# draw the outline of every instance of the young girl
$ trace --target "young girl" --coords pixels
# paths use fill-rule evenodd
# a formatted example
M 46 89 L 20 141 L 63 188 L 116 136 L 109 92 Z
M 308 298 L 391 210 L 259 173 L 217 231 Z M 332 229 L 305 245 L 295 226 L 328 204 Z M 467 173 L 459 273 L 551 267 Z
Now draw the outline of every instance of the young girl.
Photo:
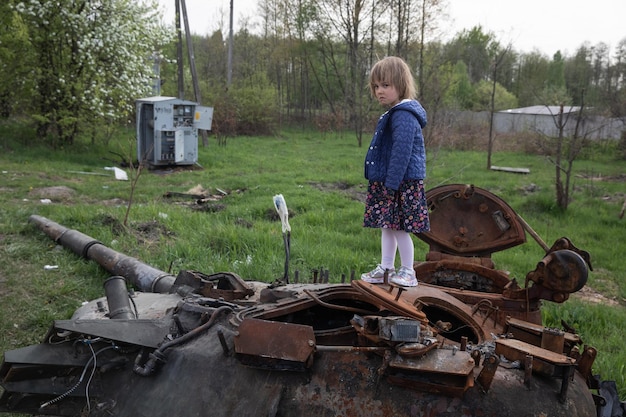
M 426 160 L 424 140 L 422 130 L 427 121 L 426 112 L 417 100 L 414 80 L 409 67 L 400 57 L 386 57 L 378 62 L 372 67 L 369 78 L 371 94 L 388 110 L 380 117 L 365 160 L 365 178 L 369 180 L 364 217 L 364 227 L 381 228 L 381 263 L 372 271 L 362 274 L 361 279 L 371 283 L 382 283 L 387 269 L 389 282 L 403 286 L 418 286 L 413 266 L 414 260 L 414 245 L 410 234 L 430 231 L 430 225 L 423 181 L 426 175 Z M 397 272 L 394 266 L 397 250 L 400 255 L 401 264 Z

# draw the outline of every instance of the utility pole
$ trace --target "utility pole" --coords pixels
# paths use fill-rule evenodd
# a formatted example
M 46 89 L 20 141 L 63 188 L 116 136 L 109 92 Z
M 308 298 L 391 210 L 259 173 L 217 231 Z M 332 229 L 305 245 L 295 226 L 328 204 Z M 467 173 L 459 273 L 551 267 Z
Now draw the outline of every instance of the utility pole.
M 184 99 L 184 84 L 183 61 L 182 32 L 180 22 L 180 4 L 178 0 L 174 0 L 175 2 L 175 7 L 176 31 L 178 39 L 177 44 L 177 59 L 178 91 L 178 99 Z
M 233 24 L 234 4 L 234 0 L 230 0 L 230 18 L 229 25 L 230 23 L 229 32 L 229 44 L 228 53 L 227 76 L 227 86 L 230 87 L 232 80 L 232 65 L 233 43 Z
M 182 15 L 184 24 L 188 55 L 193 87 L 194 90 L 195 100 L 198 104 L 201 104 L 201 97 L 195 63 L 195 58 L 191 36 L 189 28 L 188 18 L 185 0 L 175 0 L 177 9 L 177 28 L 179 35 L 179 41 L 178 45 L 179 51 L 178 57 L 179 91 L 179 98 L 183 99 L 184 92 L 182 52 L 182 41 L 180 29 L 180 20 L 178 12 L 180 2 L 180 9 L 182 9 Z M 201 130 L 202 142 L 204 146 L 208 146 L 208 139 L 205 130 Z

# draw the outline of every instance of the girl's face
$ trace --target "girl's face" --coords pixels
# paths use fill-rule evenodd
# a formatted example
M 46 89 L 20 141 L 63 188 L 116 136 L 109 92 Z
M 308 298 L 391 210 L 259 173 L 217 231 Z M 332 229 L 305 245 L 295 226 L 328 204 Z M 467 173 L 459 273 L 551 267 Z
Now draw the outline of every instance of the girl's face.
M 395 87 L 383 81 L 377 81 L 373 83 L 375 95 L 380 104 L 385 107 L 388 108 L 392 107 L 400 102 L 399 94 Z

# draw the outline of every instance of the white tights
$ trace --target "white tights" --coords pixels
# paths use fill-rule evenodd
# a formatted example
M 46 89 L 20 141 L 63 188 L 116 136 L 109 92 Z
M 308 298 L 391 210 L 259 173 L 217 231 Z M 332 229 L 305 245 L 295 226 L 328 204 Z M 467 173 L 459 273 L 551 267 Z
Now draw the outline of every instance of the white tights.
M 413 269 L 414 257 L 414 246 L 413 241 L 409 233 L 402 230 L 395 230 L 387 228 L 381 228 L 381 250 L 382 254 L 381 267 L 385 269 L 390 269 L 394 268 L 396 253 L 396 249 L 400 255 L 401 266 Z

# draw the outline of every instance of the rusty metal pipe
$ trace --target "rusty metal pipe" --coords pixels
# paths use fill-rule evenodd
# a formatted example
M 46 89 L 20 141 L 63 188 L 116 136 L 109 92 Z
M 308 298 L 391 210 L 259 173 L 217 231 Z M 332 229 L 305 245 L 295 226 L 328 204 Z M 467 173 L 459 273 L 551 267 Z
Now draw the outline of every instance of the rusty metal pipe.
M 133 319 L 137 318 L 135 314 L 132 310 L 126 283 L 125 278 L 120 276 L 113 276 L 106 280 L 103 285 L 104 286 L 106 299 L 109 307 L 109 319 Z
M 547 254 L 551 250 L 548 246 L 534 229 L 518 214 L 517 217 L 520 222 L 522 226 L 534 239 L 542 248 Z
M 120 253 L 108 247 L 91 237 L 73 229 L 69 229 L 44 217 L 36 215 L 30 215 L 29 221 L 35 224 L 45 233 L 57 243 L 68 249 L 72 250 L 75 254 L 96 262 L 112 275 L 122 276 L 138 289 L 145 292 L 168 293 L 177 277 L 152 267 L 132 257 Z

